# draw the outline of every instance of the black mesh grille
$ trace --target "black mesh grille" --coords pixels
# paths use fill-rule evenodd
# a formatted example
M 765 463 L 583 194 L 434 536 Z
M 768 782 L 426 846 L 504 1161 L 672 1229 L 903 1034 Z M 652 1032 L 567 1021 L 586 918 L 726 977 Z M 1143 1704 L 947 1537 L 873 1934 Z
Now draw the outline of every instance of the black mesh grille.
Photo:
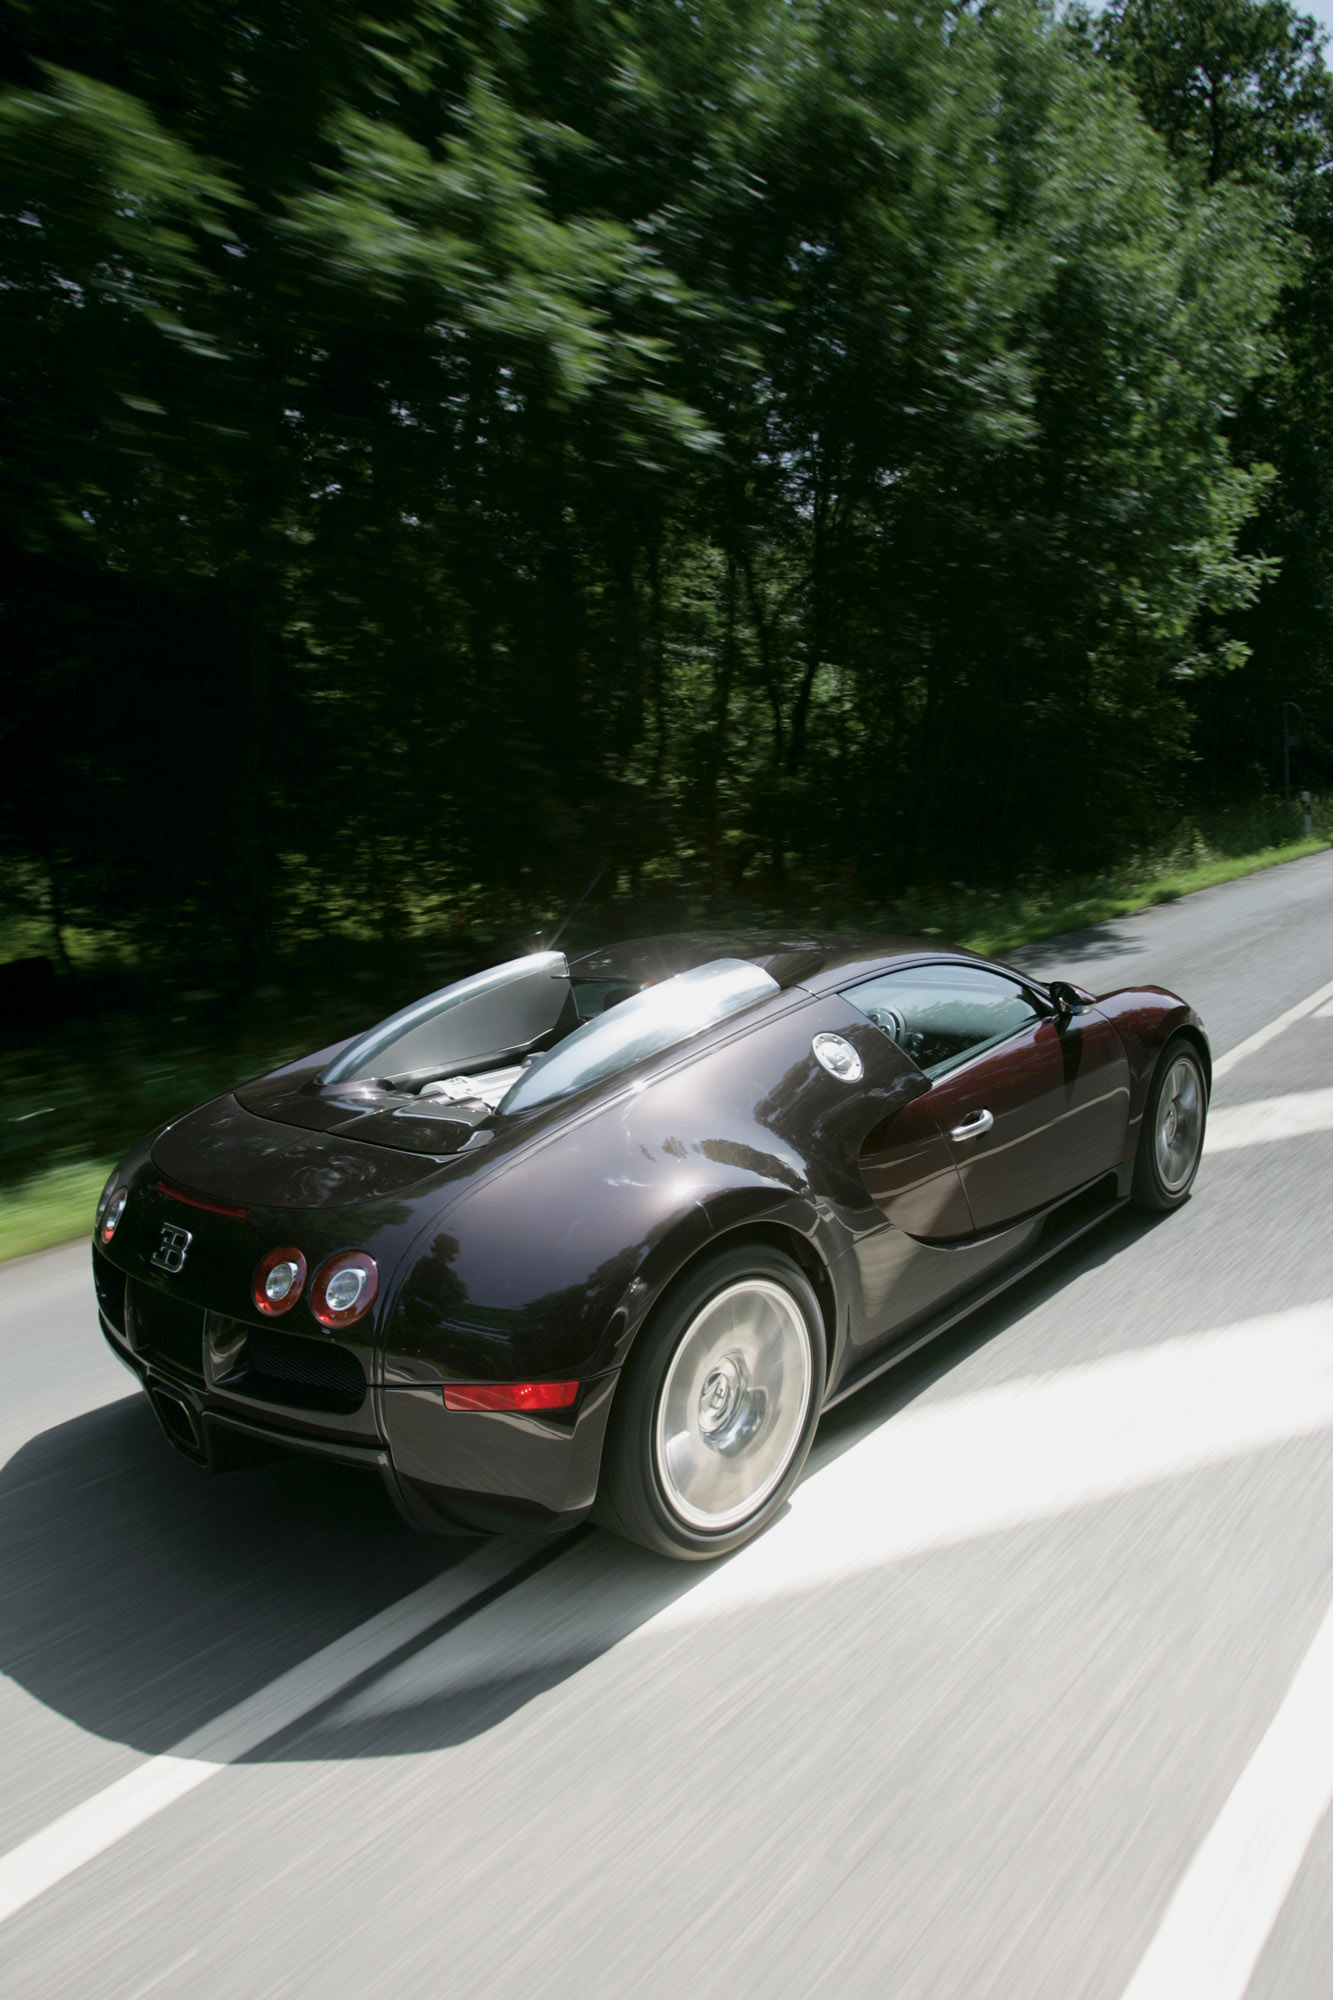
M 129 1281 L 126 1298 L 128 1335 L 134 1350 L 195 1381 L 203 1381 L 203 1311 L 138 1282 Z
M 367 1384 L 360 1361 L 351 1351 L 322 1339 L 293 1335 L 273 1328 L 253 1329 L 248 1333 L 248 1370 L 236 1386 L 243 1393 L 290 1406 L 351 1413 L 363 1403 Z

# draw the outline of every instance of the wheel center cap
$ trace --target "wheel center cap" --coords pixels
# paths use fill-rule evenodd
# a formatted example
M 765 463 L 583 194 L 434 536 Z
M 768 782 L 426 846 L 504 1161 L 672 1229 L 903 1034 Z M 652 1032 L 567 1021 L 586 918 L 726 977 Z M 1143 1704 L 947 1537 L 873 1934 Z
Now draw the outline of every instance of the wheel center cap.
M 700 1393 L 698 1411 L 699 1428 L 705 1437 L 712 1436 L 725 1427 L 733 1416 L 741 1399 L 744 1385 L 742 1370 L 737 1358 L 728 1356 L 714 1364 L 706 1375 Z

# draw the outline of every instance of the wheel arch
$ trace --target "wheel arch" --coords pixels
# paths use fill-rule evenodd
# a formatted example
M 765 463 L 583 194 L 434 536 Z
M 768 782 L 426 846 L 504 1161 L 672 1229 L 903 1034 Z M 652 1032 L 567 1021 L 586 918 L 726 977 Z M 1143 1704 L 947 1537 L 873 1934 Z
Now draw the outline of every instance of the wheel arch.
M 1212 1054 L 1208 1037 L 1197 1012 L 1178 995 L 1161 986 L 1126 987 L 1100 996 L 1096 1002 L 1097 1012 L 1110 1021 L 1119 1036 L 1129 1064 L 1130 1104 L 1127 1159 L 1132 1158 L 1148 1094 L 1166 1048 L 1174 1039 L 1185 1038 L 1201 1060 L 1210 1096 L 1212 1084 Z
M 1212 1065 L 1211 1050 L 1206 1036 L 1198 1026 L 1189 1020 L 1179 1024 L 1165 1039 L 1162 1046 L 1162 1055 L 1171 1042 L 1182 1040 L 1189 1042 L 1199 1056 L 1203 1066 L 1209 1101 L 1212 1093 Z
M 826 1380 L 832 1381 L 837 1344 L 838 1298 L 831 1265 L 810 1232 L 789 1219 L 760 1215 L 738 1220 L 714 1229 L 702 1242 L 696 1241 L 654 1289 L 651 1298 L 637 1317 L 622 1357 L 626 1360 L 644 1327 L 697 1268 L 720 1251 L 743 1247 L 747 1243 L 760 1244 L 790 1258 L 809 1280 L 819 1305 L 825 1342 Z

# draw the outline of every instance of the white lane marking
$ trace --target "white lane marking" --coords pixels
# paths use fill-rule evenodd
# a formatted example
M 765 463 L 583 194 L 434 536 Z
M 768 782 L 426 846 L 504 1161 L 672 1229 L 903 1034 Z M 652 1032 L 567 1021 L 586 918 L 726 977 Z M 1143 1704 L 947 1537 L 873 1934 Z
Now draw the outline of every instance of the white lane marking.
M 1206 1137 L 1206 1152 L 1211 1154 L 1333 1129 L 1333 1087 L 1280 1096 L 1217 1110 L 1210 1114 Z
M 482 1681 L 495 1682 L 686 1624 L 981 1535 L 1060 1515 L 1068 1509 L 1333 1425 L 1333 1304 L 1322 1304 L 1112 1357 L 1055 1375 L 1019 1380 L 904 1414 L 818 1467 L 796 1492 L 790 1509 L 760 1541 L 701 1575 L 601 1537 L 590 1539 L 345 1703 L 331 1722 L 399 1708 Z M 0 1857 L 0 1922 L 205 1780 L 296 1721 L 528 1560 L 539 1544 L 494 1544 L 381 1613 Z
M 1333 1019 L 1333 1001 L 1329 1001 L 1315 1010 L 1315 1018 L 1322 1019 Z
M 1176 1890 L 1163 1921 L 1124 1994 L 1124 2000 L 1241 2000 L 1311 1841 L 1333 1799 L 1333 1607 L 1328 1612 L 1277 1713 Z
M 1215 1082 L 1248 1056 L 1269 1043 L 1297 1021 L 1315 1012 L 1327 1001 L 1333 1000 L 1333 982 L 1330 982 L 1229 1050 L 1213 1062 L 1213 1078 Z
M 420 1704 L 561 1661 L 576 1662 L 619 1642 L 639 1643 L 663 1632 L 988 1534 L 1020 1527 L 1196 1469 L 1333 1426 L 1333 1304 L 1324 1303 L 1115 1356 L 1046 1377 L 1018 1380 L 899 1415 L 821 1467 L 798 1487 L 789 1509 L 761 1539 L 698 1579 L 664 1578 L 593 1541 L 351 1696 L 331 1717 L 332 1725 Z
M 539 1544 L 529 1540 L 491 1544 L 306 1659 L 184 1739 L 66 1813 L 0 1858 L 0 1922 L 191 1790 L 286 1727 L 441 1620 L 499 1582 L 531 1558 Z

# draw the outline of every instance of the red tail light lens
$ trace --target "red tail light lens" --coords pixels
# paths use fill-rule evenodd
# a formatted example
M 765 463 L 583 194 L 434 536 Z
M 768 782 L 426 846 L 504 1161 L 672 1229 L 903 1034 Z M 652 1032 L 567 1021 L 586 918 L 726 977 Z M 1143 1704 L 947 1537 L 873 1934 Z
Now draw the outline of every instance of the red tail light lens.
M 445 1409 L 457 1411 L 493 1411 L 528 1412 L 572 1407 L 577 1397 L 580 1385 L 577 1380 L 513 1384 L 448 1385 L 442 1390 Z
M 367 1253 L 355 1251 L 332 1257 L 317 1272 L 311 1287 L 310 1300 L 311 1309 L 319 1323 L 329 1328 L 342 1327 L 355 1323 L 370 1310 L 378 1291 L 379 1275 L 375 1260 Z
M 255 1306 L 266 1316 L 277 1316 L 287 1312 L 298 1302 L 304 1288 L 307 1272 L 306 1258 L 295 1246 L 284 1246 L 268 1253 L 256 1270 L 252 1285 L 252 1295 Z

